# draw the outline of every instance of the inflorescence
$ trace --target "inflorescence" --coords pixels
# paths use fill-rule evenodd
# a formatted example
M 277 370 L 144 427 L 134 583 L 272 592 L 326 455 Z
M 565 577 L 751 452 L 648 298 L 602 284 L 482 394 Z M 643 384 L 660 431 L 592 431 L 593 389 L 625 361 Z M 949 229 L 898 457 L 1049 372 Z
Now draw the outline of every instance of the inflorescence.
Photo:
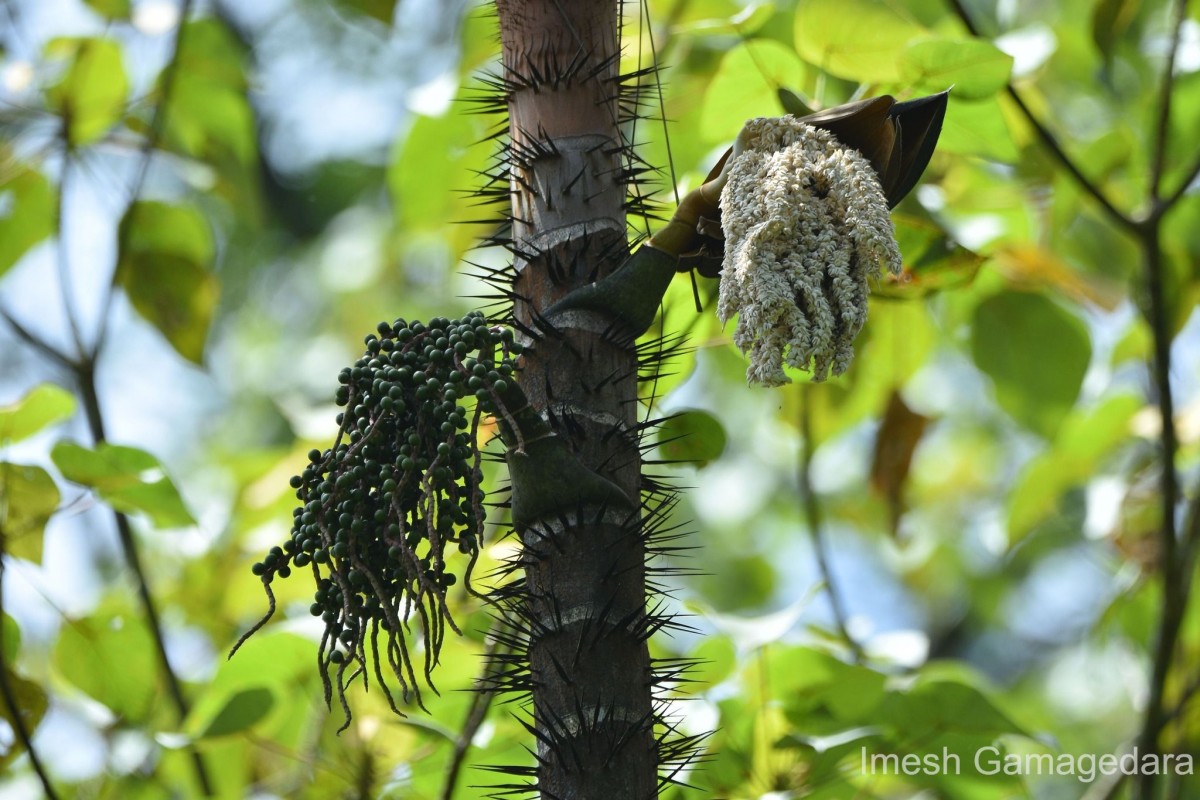
M 379 633 L 385 634 L 385 659 L 406 700 L 421 697 L 405 635 L 411 615 L 416 612 L 425 640 L 423 675 L 428 685 L 447 625 L 458 633 L 446 602 L 446 591 L 460 579 L 446 561 L 451 546 L 468 558 L 460 573 L 468 587 L 484 530 L 486 512 L 478 428 L 487 414 L 504 413 L 501 399 L 510 388 L 521 348 L 508 329 L 489 326 L 481 312 L 472 312 L 460 319 L 433 318 L 426 324 L 399 319 L 366 337 L 365 355 L 338 375 L 339 435 L 331 448 L 309 452 L 309 465 L 290 481 L 298 499 L 290 538 L 252 567 L 263 582 L 271 605 L 267 615 L 239 641 L 238 646 L 270 618 L 276 606 L 271 581 L 288 577 L 294 569 L 310 568 L 317 586 L 310 611 L 326 624 L 318 659 L 328 704 L 335 684 L 349 724 L 345 688 L 370 665 L 392 707 L 398 713 L 381 666 Z
M 853 357 L 853 341 L 867 319 L 868 279 L 879 276 L 882 267 L 897 274 L 902 265 L 885 196 L 871 164 L 858 152 L 841 144 L 832 134 L 789 117 L 756 119 L 747 123 L 740 139 L 747 148 L 733 159 L 721 199 L 722 225 L 726 241 L 717 314 L 723 323 L 737 315 L 734 343 L 749 355 L 748 381 L 773 387 L 790 382 L 783 365 L 811 371 L 814 382 L 844 372 Z

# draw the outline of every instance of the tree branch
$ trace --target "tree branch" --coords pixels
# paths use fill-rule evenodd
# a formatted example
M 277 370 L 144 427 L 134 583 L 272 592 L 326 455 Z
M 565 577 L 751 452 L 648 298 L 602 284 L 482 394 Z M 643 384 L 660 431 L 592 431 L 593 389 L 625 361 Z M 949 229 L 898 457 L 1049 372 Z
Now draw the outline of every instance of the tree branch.
M 1138 231 L 1138 223 L 1131 216 L 1117 208 L 1099 188 L 1096 184 L 1091 181 L 1074 162 L 1054 135 L 1037 117 L 1028 106 L 1021 95 L 1010 82 L 1006 86 L 1007 93 L 1034 129 L 1045 146 L 1075 180 L 1085 192 L 1099 204 L 1117 224 L 1129 231 Z M 980 34 L 960 0 L 948 0 L 949 4 L 971 35 L 979 38 Z
M 181 720 L 187 717 L 189 707 L 180 682 L 169 661 L 159 615 L 147 579 L 127 515 L 112 508 L 113 515 L 124 557 L 134 577 L 139 598 L 149 626 L 171 700 Z M 92 436 L 97 445 L 107 441 L 103 419 L 94 377 L 94 364 L 89 361 L 79 366 L 76 372 L 85 413 Z M 204 796 L 212 796 L 213 788 L 201 755 L 195 748 L 189 748 L 195 774 Z
M 1186 16 L 1187 0 L 1177 0 L 1174 5 L 1171 38 L 1165 66 L 1161 80 L 1158 102 L 1158 113 L 1155 127 L 1151 167 L 1150 198 L 1154 205 L 1151 213 L 1160 213 L 1160 189 L 1166 161 L 1172 93 L 1174 82 L 1174 66 L 1181 37 L 1182 24 Z
M 24 327 L 7 309 L 0 307 L 0 316 L 12 329 L 17 336 L 28 345 L 62 366 L 67 368 L 74 372 L 78 366 L 76 361 Z
M 810 406 L 809 399 L 810 385 L 804 385 L 801 390 L 801 434 L 802 438 L 799 476 L 801 499 L 806 515 L 806 520 L 812 540 L 816 562 L 826 589 L 837 630 L 849 647 L 856 663 L 863 661 L 863 653 L 860 646 L 849 633 L 846 613 L 830 567 L 823 531 L 821 508 L 811 480 L 811 466 L 815 448 L 812 443 Z
M 8 665 L 3 660 L 3 631 L 0 625 L 0 694 L 9 712 L 8 716 L 15 735 L 29 757 L 30 763 L 41 784 L 47 800 L 58 800 L 58 795 L 32 743 L 32 736 L 21 715 L 14 691 L 9 681 Z M 0 560 L 0 582 L 1 584 L 5 570 L 4 564 Z M 2 597 L 2 589 L 0 589 L 0 597 Z M 0 559 L 4 554 L 0 553 Z

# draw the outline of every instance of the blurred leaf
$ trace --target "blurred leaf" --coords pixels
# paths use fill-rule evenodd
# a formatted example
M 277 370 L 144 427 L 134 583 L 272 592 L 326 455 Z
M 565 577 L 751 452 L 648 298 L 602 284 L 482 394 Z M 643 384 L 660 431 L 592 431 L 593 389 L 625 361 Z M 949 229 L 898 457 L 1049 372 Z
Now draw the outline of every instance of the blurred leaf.
M 775 11 L 774 3 L 755 0 L 737 13 L 732 13 L 736 7 L 721 10 L 722 16 L 704 19 L 697 19 L 680 23 L 674 28 L 673 33 L 686 33 L 694 35 L 702 35 L 739 34 L 743 36 L 750 36 L 759 30 L 772 16 Z
M 1005 163 L 1015 163 L 1019 158 L 1019 153 L 996 98 L 973 102 L 960 102 L 955 100 L 952 94 L 941 135 L 938 141 L 938 152 L 980 157 Z
M 1117 44 L 1130 28 L 1138 13 L 1141 4 L 1140 0 L 1096 0 L 1092 9 L 1091 26 L 1092 39 L 1107 64 L 1111 61 Z
M 243 689 L 232 695 L 212 719 L 204 726 L 199 734 L 199 738 L 212 738 L 242 731 L 252 726 L 266 716 L 274 703 L 274 695 L 270 688 L 263 687 Z
M 156 676 L 157 666 L 155 645 L 150 632 L 140 619 L 127 615 L 108 618 L 88 618 L 69 622 L 64 625 L 54 648 L 53 663 L 66 680 L 125 719 L 141 723 L 159 698 Z
M 920 218 L 896 213 L 893 217 L 897 242 L 904 257 L 904 269 L 899 276 L 885 275 L 883 281 L 872 286 L 872 295 L 902 299 L 920 298 L 935 292 L 964 287 L 973 281 L 985 258 L 953 241 L 940 226 Z
M 807 68 L 794 51 L 775 41 L 760 39 L 741 43 L 725 54 L 704 95 L 700 134 L 706 141 L 725 143 L 736 137 L 749 118 L 778 115 L 780 107 L 777 92 L 782 88 L 802 86 Z
M 487 148 L 475 145 L 485 135 L 475 116 L 449 113 L 442 117 L 418 117 L 406 137 L 399 141 L 388 168 L 387 183 L 400 225 L 408 232 L 432 232 L 450 239 L 454 259 L 474 243 L 479 230 L 475 225 L 452 225 L 448 223 L 496 217 L 496 213 L 465 190 L 480 182 L 477 176 L 487 168 L 489 159 Z
M 1032 243 L 1017 243 L 1002 246 L 995 255 L 997 269 L 1017 288 L 1028 290 L 1049 289 L 1077 303 L 1090 303 L 1107 311 L 1114 311 L 1124 298 L 1124 292 L 1116 282 L 1098 275 L 1091 275 L 1074 269 L 1049 250 Z
M 899 391 L 892 391 L 882 423 L 876 435 L 870 478 L 872 488 L 886 499 L 890 508 L 892 521 L 891 532 L 895 535 L 904 509 L 903 498 L 904 488 L 907 482 L 914 452 L 921 439 L 930 419 L 911 410 L 905 403 Z
M 0 462 L 0 549 L 6 555 L 20 558 L 41 564 L 44 525 L 57 509 L 60 501 L 60 494 L 52 477 L 41 467 Z
M 720 421 L 710 413 L 700 410 L 685 410 L 668 417 L 658 428 L 658 446 L 664 458 L 674 462 L 690 463 L 702 468 L 721 456 L 725 449 L 727 440 L 726 433 Z
M 1005 291 L 987 298 L 976 307 L 971 332 L 971 351 L 976 365 L 994 380 L 997 402 L 1019 423 L 1047 438 L 1053 438 L 1063 420 L 1074 405 L 1090 360 L 1091 348 L 1087 327 L 1077 317 L 1042 295 Z
M 5 669 L 8 684 L 13 693 L 17 712 L 27 732 L 32 734 L 44 716 L 48 706 L 48 700 L 45 690 L 35 682 L 22 678 L 5 665 L 0 665 L 0 669 Z M 0 769 L 4 769 L 21 754 L 25 752 L 25 748 L 20 741 L 15 739 L 15 734 L 9 733 L 11 743 L 7 745 L 7 750 L 0 757 Z M 0 698 L 0 720 L 11 728 L 14 723 L 14 718 L 8 704 Z
M 1010 541 L 1015 541 L 1026 534 L 1038 523 L 1054 512 L 1062 493 L 1085 482 L 1098 470 L 1104 459 L 1129 437 L 1131 419 L 1142 408 L 1142 401 L 1133 395 L 1123 394 L 1109 398 L 1092 409 L 1075 409 L 1066 418 L 1051 447 L 1029 462 L 1015 484 L 1009 497 L 1008 524 Z
M 123 241 L 128 245 L 119 258 L 117 278 L 140 315 L 156 327 L 180 355 L 197 364 L 201 363 L 208 331 L 219 295 L 219 281 L 208 269 L 213 257 L 212 237 L 206 222 L 193 208 L 156 202 L 136 202 L 127 212 L 121 224 Z
M 90 144 L 106 135 L 122 118 L 129 86 L 123 64 L 122 49 L 117 41 L 100 38 L 60 38 L 48 44 L 49 56 L 71 60 L 64 78 L 48 90 L 47 97 L 53 110 L 65 120 L 69 142 L 76 147 Z
M 3 658 L 4 664 L 11 664 L 15 659 L 20 649 L 21 635 L 19 625 L 7 612 L 0 612 L 0 622 L 3 639 L 3 645 L 0 649 L 0 654 Z
M 74 414 L 76 406 L 75 398 L 71 393 L 54 384 L 44 383 L 35 387 L 17 402 L 0 408 L 0 446 L 27 438 L 49 426 L 69 418 Z
M 367 16 L 389 25 L 393 22 L 397 0 L 333 0 L 336 6 L 349 10 L 357 14 Z
M 897 12 L 894 7 L 874 0 L 803 0 L 795 12 L 795 39 L 798 53 L 806 61 L 839 77 L 869 83 L 895 82 L 901 80 L 901 64 L 907 43 L 924 31 L 918 24 Z
M 718 635 L 703 638 L 697 646 L 689 653 L 688 658 L 696 662 L 695 667 L 687 672 L 688 682 L 680 684 L 676 691 L 683 695 L 690 695 L 707 691 L 715 687 L 732 675 L 737 665 L 737 654 L 732 640 L 727 636 Z
M 184 504 L 177 490 L 155 457 L 139 449 L 102 442 L 93 451 L 67 440 L 54 445 L 51 455 L 56 466 L 68 480 L 94 488 L 100 496 L 117 510 L 126 513 L 145 513 L 156 527 L 167 528 L 195 525 L 195 521 Z
M 87 5 L 96 11 L 100 15 L 110 19 L 121 19 L 126 20 L 130 18 L 131 14 L 131 5 L 130 0 L 83 0 Z
M 786 716 L 798 729 L 823 735 L 859 724 L 869 724 L 885 694 L 885 676 L 866 667 L 848 663 L 828 653 L 813 648 L 792 646 L 769 648 L 758 668 L 769 671 L 767 678 L 772 688 L 772 694 L 781 700 Z M 747 680 L 751 684 L 756 679 L 752 674 Z
M 912 42 L 904 52 L 899 68 L 903 80 L 914 85 L 916 94 L 941 91 L 953 86 L 952 94 L 955 99 L 976 100 L 993 96 L 1007 85 L 1014 59 L 990 43 L 979 39 L 955 39 L 933 38 Z
M 29 249 L 55 232 L 55 191 L 44 175 L 36 170 L 19 166 L 0 170 L 6 177 L 0 185 L 0 276 L 4 275 Z

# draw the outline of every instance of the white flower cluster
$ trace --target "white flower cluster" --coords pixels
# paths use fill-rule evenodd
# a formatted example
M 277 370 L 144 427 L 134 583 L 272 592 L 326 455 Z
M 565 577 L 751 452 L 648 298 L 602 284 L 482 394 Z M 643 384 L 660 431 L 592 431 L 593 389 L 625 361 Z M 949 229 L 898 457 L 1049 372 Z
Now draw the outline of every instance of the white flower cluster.
M 787 117 L 755 119 L 747 123 L 739 140 L 744 150 L 734 158 L 720 199 L 725 252 L 717 314 L 723 323 L 737 315 L 734 343 L 749 356 L 748 382 L 774 387 L 790 382 L 783 365 L 811 371 L 815 382 L 845 371 L 853 356 L 852 343 L 867 317 L 868 278 L 879 277 L 881 267 L 898 274 L 902 263 L 885 197 L 876 174 L 864 156 L 840 144 L 832 134 Z

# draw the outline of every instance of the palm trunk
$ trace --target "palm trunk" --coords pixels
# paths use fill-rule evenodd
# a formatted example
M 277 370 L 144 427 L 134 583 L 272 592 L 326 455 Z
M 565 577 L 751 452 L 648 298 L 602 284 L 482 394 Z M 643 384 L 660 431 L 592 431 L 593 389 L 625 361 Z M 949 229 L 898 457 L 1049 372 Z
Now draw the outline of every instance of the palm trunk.
M 618 116 L 618 4 L 613 0 L 498 0 L 511 139 L 507 158 L 512 184 L 515 317 L 519 325 L 542 333 L 526 360 L 519 381 L 532 406 L 572 448 L 582 463 L 620 488 L 637 508 L 641 467 L 636 439 L 637 357 L 630 342 L 612 334 L 604 315 L 583 313 L 555 319 L 553 328 L 539 324 L 540 313 L 569 292 L 611 273 L 628 255 L 625 215 L 626 190 Z M 512 604 L 527 636 L 525 647 L 537 742 L 537 787 L 544 799 L 646 800 L 657 796 L 657 763 L 651 667 L 646 640 L 655 619 L 646 612 L 646 549 L 636 511 L 603 502 L 577 502 L 521 524 L 523 580 Z M 514 495 L 523 491 L 514 474 Z

